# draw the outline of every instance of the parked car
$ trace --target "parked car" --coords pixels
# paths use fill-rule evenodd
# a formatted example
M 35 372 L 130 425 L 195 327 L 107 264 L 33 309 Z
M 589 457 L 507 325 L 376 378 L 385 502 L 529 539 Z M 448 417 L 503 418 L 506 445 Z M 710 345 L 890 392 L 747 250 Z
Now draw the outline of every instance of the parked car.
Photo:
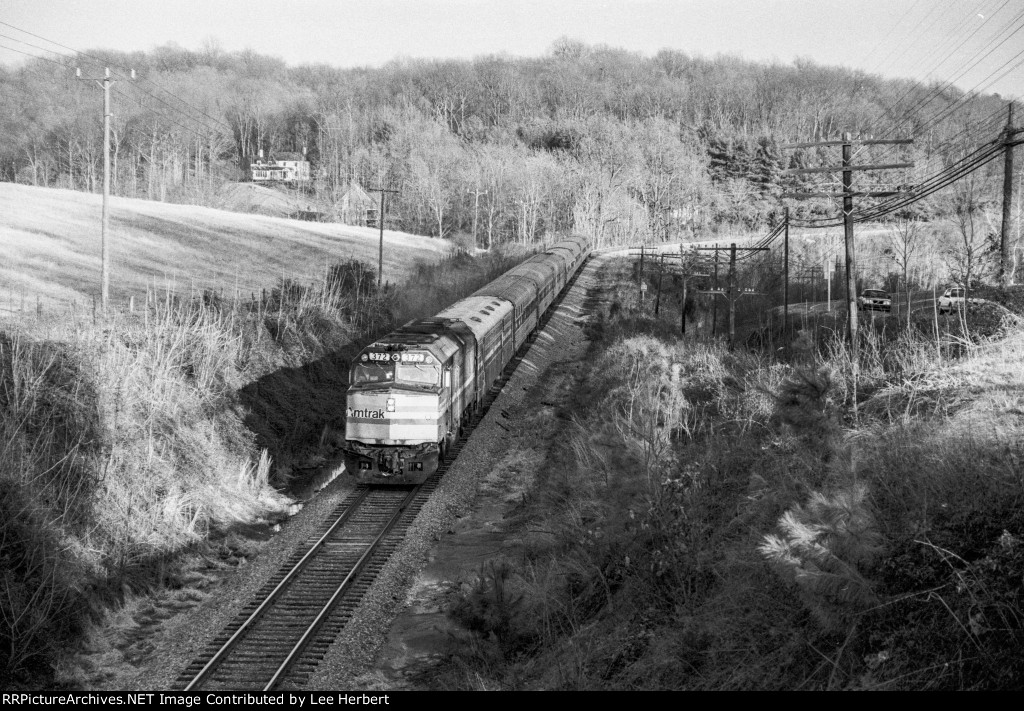
M 965 289 L 961 287 L 951 287 L 944 292 L 938 299 L 937 307 L 940 314 L 946 314 L 951 313 L 955 310 L 959 310 L 963 309 L 965 302 L 966 295 Z M 985 302 L 983 299 L 975 298 L 968 298 L 966 301 L 971 307 Z
M 858 310 L 878 310 L 887 312 L 891 312 L 892 301 L 889 293 L 883 290 L 873 289 L 866 289 L 861 292 L 857 299 L 857 304 Z

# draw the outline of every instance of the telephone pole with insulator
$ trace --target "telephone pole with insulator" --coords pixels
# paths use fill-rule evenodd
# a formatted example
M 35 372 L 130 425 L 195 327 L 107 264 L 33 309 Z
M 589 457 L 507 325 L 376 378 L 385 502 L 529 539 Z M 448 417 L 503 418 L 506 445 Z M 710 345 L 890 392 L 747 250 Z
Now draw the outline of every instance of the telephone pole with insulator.
M 103 186 L 101 216 L 101 307 L 105 313 L 107 308 L 109 299 L 109 241 L 107 237 L 109 220 L 108 207 L 110 188 L 110 121 L 112 117 L 110 98 L 110 87 L 114 82 L 111 77 L 109 68 L 105 68 L 103 78 L 94 79 L 104 92 L 103 107 Z M 80 68 L 76 68 L 76 78 L 81 79 L 82 75 Z M 131 69 L 130 77 L 133 81 L 136 77 L 135 70 Z

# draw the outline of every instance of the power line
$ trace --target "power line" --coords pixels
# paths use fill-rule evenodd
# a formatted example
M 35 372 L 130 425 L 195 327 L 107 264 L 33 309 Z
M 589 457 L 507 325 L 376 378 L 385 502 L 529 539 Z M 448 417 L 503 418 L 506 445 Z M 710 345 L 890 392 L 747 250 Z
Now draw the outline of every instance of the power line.
M 123 92 L 117 89 L 112 89 L 116 93 L 125 98 L 136 103 L 139 108 L 149 112 L 178 126 L 186 131 L 195 135 L 199 138 L 204 139 L 208 138 L 208 136 L 200 133 L 193 128 L 191 128 L 175 120 L 169 116 L 143 104 L 140 99 L 134 98 Z
M 55 64 L 64 68 L 70 69 L 71 67 L 62 63 L 44 56 L 34 54 L 3 45 L 0 45 L 0 48 L 25 55 L 34 58 L 43 60 Z
M 865 222 L 892 213 L 942 189 L 959 179 L 979 169 L 1002 153 L 1002 146 L 998 142 L 993 142 L 976 150 L 963 159 L 920 184 L 905 198 L 898 197 L 852 214 L 854 222 Z M 833 219 L 826 221 L 807 221 L 797 220 L 790 224 L 807 227 L 831 227 L 843 225 L 842 219 Z
M 923 0 L 915 0 L 914 4 L 894 23 L 890 26 L 888 31 L 874 48 L 869 52 L 869 56 L 875 53 L 889 38 L 898 26 L 900 26 L 907 17 L 917 6 Z M 880 62 L 871 73 L 877 73 L 877 67 L 883 66 Z
M 67 50 L 80 56 L 92 59 L 100 66 L 108 65 L 117 67 L 123 71 L 131 71 L 130 69 L 116 63 L 108 61 L 62 44 L 7 23 L 0 20 L 0 24 Z M 166 93 L 192 110 L 205 116 L 229 131 L 233 130 L 230 125 L 208 114 L 160 85 L 148 77 L 143 77 L 142 80 L 156 87 Z M 176 107 L 170 107 L 194 120 L 198 120 Z M 139 90 L 155 99 L 160 100 L 159 98 L 135 85 Z M 67 56 L 53 50 L 38 48 L 63 57 Z M 14 40 L 27 44 L 21 40 Z M 29 55 L 44 59 L 35 55 Z M 124 79 L 128 77 L 120 77 Z
M 918 113 L 926 106 L 948 89 L 953 86 L 955 82 L 989 56 L 1024 27 L 1024 20 L 997 44 L 988 49 L 984 55 L 978 56 L 982 50 L 975 56 L 973 63 L 963 69 L 951 79 L 932 88 L 922 99 L 918 100 L 912 108 L 907 110 L 894 122 L 896 130 L 914 115 Z M 1021 21 L 1024 16 L 1023 9 L 1009 24 Z M 965 93 L 965 97 L 969 97 L 972 91 L 983 82 L 979 82 L 972 89 Z M 1012 59 L 1002 65 L 1000 69 L 1013 60 Z M 1006 32 L 1006 27 L 1000 33 Z
M 142 101 L 134 98 L 116 88 L 112 90 L 131 101 L 139 107 L 157 115 L 204 139 L 208 137 L 184 125 L 170 117 L 144 105 Z M 0 44 L 0 48 L 20 53 L 30 57 L 51 63 L 66 69 L 71 69 L 72 67 L 45 56 L 30 53 Z M 139 88 L 146 95 L 189 119 L 194 120 L 205 128 L 212 128 L 192 116 L 169 104 L 159 97 Z M 43 51 L 47 51 L 69 60 L 74 58 L 33 45 L 29 45 Z M 230 131 L 231 127 L 226 124 L 221 124 Z M 28 91 L 23 89 L 24 93 L 28 95 Z M 1 34 L 0 36 L 14 39 Z

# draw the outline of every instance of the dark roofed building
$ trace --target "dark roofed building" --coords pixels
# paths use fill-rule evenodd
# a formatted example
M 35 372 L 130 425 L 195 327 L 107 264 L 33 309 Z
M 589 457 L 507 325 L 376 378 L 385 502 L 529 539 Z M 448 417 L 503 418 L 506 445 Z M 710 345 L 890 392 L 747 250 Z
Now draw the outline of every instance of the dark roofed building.
M 377 203 L 353 180 L 341 199 L 341 220 L 344 224 L 367 226 L 375 226 L 379 210 Z

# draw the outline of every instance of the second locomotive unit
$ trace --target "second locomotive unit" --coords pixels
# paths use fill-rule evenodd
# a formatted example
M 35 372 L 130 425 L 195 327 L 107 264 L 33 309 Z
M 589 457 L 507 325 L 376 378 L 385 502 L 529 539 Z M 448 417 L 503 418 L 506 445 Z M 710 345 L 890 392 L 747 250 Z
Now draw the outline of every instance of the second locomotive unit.
M 568 237 L 522 263 L 483 288 L 430 318 L 415 319 L 360 351 L 351 366 L 346 415 L 344 458 L 346 469 L 361 482 L 380 484 L 418 484 L 434 473 L 462 427 L 481 405 L 490 386 L 497 380 L 512 357 L 538 325 L 543 314 L 582 265 L 590 251 L 587 240 Z

